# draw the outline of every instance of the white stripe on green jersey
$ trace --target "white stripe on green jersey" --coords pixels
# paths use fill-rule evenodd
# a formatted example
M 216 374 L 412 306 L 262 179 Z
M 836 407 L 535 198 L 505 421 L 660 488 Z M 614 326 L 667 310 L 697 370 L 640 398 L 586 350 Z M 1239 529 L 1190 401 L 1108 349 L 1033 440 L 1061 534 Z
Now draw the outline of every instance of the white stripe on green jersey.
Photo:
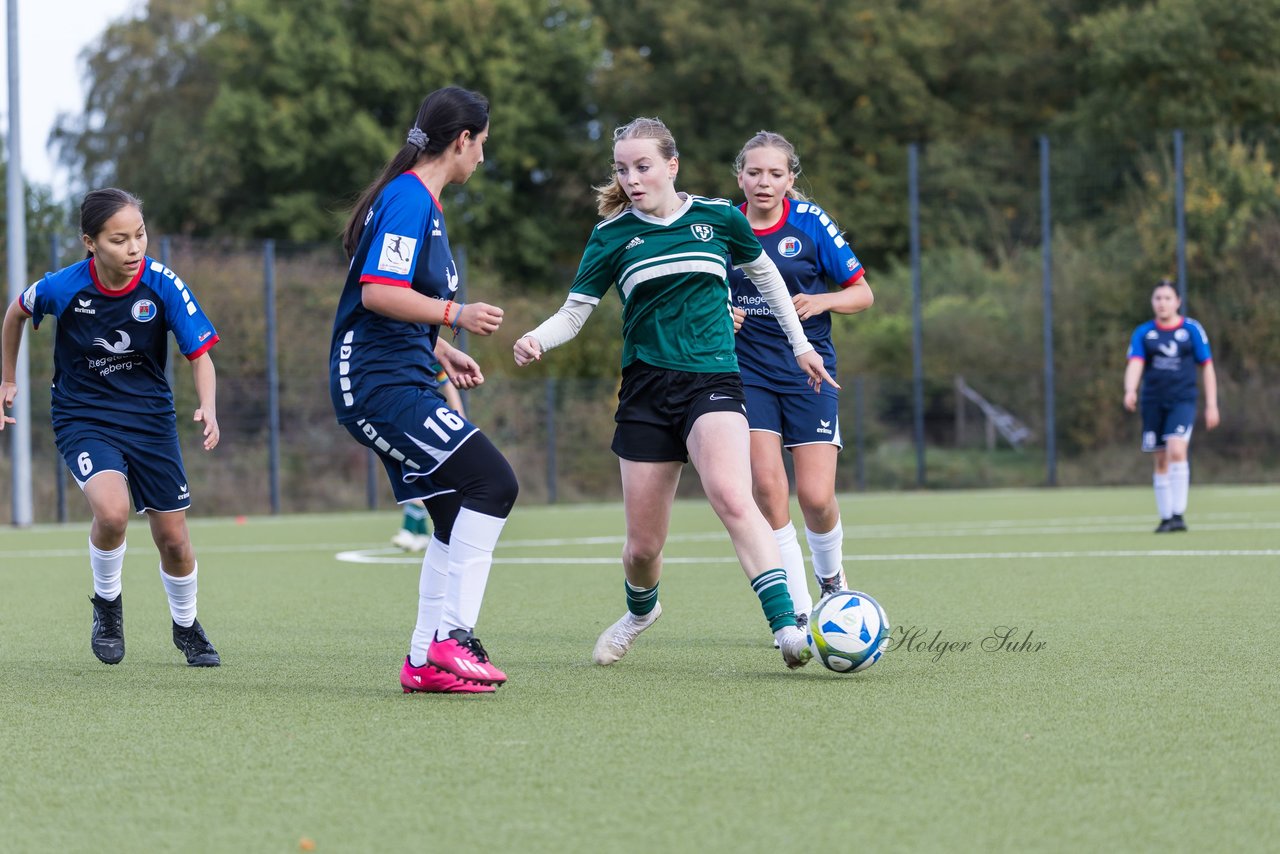
M 691 196 L 669 218 L 659 219 L 628 208 L 594 227 L 570 293 L 596 302 L 611 288 L 615 288 L 623 304 L 623 368 L 638 360 L 661 368 L 704 373 L 737 371 L 727 278 L 730 262 L 736 265 L 752 262 L 764 252 L 744 216 L 730 201 Z

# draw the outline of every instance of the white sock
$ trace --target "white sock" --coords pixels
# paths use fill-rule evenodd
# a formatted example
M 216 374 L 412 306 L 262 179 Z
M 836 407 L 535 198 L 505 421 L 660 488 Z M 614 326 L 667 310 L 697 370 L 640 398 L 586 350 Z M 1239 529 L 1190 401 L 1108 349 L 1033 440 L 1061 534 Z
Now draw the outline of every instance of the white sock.
M 161 565 L 160 573 L 166 592 L 173 621 L 183 627 L 190 627 L 196 620 L 197 584 L 198 562 L 190 574 L 184 577 L 175 577 L 167 574 Z
M 493 551 L 506 520 L 462 508 L 455 520 L 450 539 L 448 582 L 441 621 L 437 631 L 437 637 L 444 637 L 457 628 L 473 630 L 477 621 L 492 562 Z
M 796 530 L 793 524 L 787 523 L 784 527 L 773 531 L 781 553 L 783 568 L 786 574 L 788 591 L 793 601 L 795 613 L 799 615 L 807 615 L 812 611 L 813 601 L 807 582 L 803 554 L 799 545 Z
M 417 621 L 412 635 L 409 661 L 412 666 L 419 667 L 426 665 L 428 649 L 441 619 L 445 594 L 448 582 L 448 566 L 450 547 L 433 536 L 426 551 L 420 576 L 418 614 Z
M 1172 504 L 1173 506 L 1170 474 L 1154 474 L 1153 479 L 1153 485 L 1158 515 L 1161 520 L 1167 520 L 1173 515 Z
M 1189 487 L 1189 462 L 1170 462 L 1168 469 L 1168 477 L 1172 515 L 1183 515 L 1187 510 Z
M 816 533 L 805 527 L 806 538 L 810 551 L 815 576 L 821 579 L 829 579 L 839 574 L 842 570 L 843 552 L 843 530 L 841 522 L 838 518 L 835 526 L 826 533 Z
M 122 569 L 127 543 L 123 542 L 116 549 L 109 551 L 99 550 L 90 540 L 89 545 L 89 561 L 93 576 L 93 586 L 96 595 L 101 599 L 113 601 L 120 595 L 122 588 Z

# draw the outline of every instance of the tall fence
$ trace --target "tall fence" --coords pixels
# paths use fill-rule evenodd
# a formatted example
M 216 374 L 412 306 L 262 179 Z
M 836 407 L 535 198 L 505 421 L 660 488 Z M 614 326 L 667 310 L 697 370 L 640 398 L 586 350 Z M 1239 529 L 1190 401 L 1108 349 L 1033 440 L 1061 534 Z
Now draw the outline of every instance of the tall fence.
M 840 425 L 845 445 L 836 480 L 840 490 L 1139 483 L 1151 467 L 1138 451 L 1138 418 L 1121 410 L 1121 382 L 1129 333 L 1150 316 L 1149 291 L 1160 275 L 1177 276 L 1189 313 L 1205 323 L 1214 348 L 1224 422 L 1212 435 L 1198 431 L 1192 452 L 1198 482 L 1280 480 L 1272 413 L 1280 410 L 1280 361 L 1268 340 L 1280 317 L 1266 297 L 1280 272 L 1280 212 L 1239 195 L 1277 196 L 1275 183 L 1249 184 L 1266 170 L 1238 139 L 1181 133 L 1153 139 L 1149 151 L 1088 149 L 1037 139 L 1020 148 L 913 145 L 904 160 L 906 254 L 868 270 L 877 304 L 864 315 L 834 320 L 842 386 Z M 176 349 L 173 382 L 195 513 L 225 515 L 388 507 L 393 502 L 379 467 L 335 422 L 328 395 L 327 358 L 332 321 L 347 265 L 336 246 L 174 238 L 154 239 L 149 253 L 172 267 L 192 287 L 223 339 L 211 353 L 218 370 L 221 446 L 211 454 L 199 449 L 192 378 Z M 478 358 L 489 379 L 465 397 L 468 414 L 509 457 L 521 482 L 522 502 L 602 500 L 620 497 L 617 463 L 609 450 L 618 372 L 603 377 L 551 376 L 559 351 L 537 366 L 517 371 L 511 363 L 511 342 L 561 304 L 567 281 L 527 290 L 480 274 L 463 277 L 472 297 L 505 306 L 508 315 L 498 335 L 458 341 Z M 88 514 L 54 449 L 48 415 L 54 323 L 29 333 L 35 520 L 84 519 Z M 617 304 L 609 297 L 579 338 L 617 339 Z M 33 263 L 36 275 L 79 258 L 79 246 L 70 235 Z M 0 455 L 0 480 L 11 478 L 9 441 Z M 697 472 L 688 469 L 681 490 L 698 492 Z M 857 223 L 840 222 L 860 255 Z M 817 200 L 838 217 L 840 200 Z M 9 491 L 4 490 L 0 512 L 10 514 Z

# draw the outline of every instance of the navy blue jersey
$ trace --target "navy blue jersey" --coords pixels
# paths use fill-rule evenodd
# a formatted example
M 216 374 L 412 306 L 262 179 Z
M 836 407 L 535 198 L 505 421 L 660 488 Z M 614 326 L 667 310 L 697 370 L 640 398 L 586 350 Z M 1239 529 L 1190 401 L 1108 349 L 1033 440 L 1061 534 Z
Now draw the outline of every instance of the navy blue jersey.
M 1135 328 L 1127 354 L 1130 360 L 1139 359 L 1145 362 L 1141 388 L 1142 401 L 1173 403 L 1198 400 L 1197 366 L 1209 362 L 1212 358 L 1207 334 L 1198 322 L 1190 318 L 1180 318 L 1174 325 L 1166 328 L 1159 326 L 1154 319 Z
M 828 292 L 830 282 L 840 287 L 852 286 L 864 276 L 863 267 L 831 218 L 815 204 L 784 198 L 782 216 L 776 225 L 768 229 L 754 231 L 764 250 L 776 264 L 791 294 L 818 294 Z M 734 306 L 746 310 L 746 318 L 736 338 L 736 352 L 744 384 L 765 386 L 781 391 L 811 392 L 807 376 L 798 366 L 787 338 L 762 295 L 741 270 L 733 269 L 729 279 Z M 828 311 L 803 321 L 804 334 L 822 357 L 826 371 L 836 377 L 836 355 L 831 339 L 831 317 Z M 823 392 L 835 394 L 834 388 L 824 384 Z
M 208 351 L 220 339 L 186 284 L 162 263 L 145 256 L 136 277 L 124 288 L 115 292 L 102 287 L 92 258 L 44 276 L 19 297 L 19 306 L 30 315 L 35 329 L 46 315 L 56 319 L 51 415 L 55 430 L 74 424 L 95 424 L 141 436 L 165 437 L 176 433 L 176 421 L 172 393 L 165 376 L 168 353 L 168 333 L 172 331 L 182 353 L 191 361 Z
M 441 206 L 416 174 L 407 171 L 389 182 L 372 205 L 348 273 L 335 320 L 331 348 L 330 375 L 331 395 L 339 423 L 351 423 L 377 409 L 379 393 L 410 387 L 437 389 L 434 348 L 438 335 L 438 326 L 393 319 L 367 310 L 362 304 L 362 287 L 368 283 L 410 288 L 424 295 L 445 300 L 452 299 L 460 281 L 448 241 Z

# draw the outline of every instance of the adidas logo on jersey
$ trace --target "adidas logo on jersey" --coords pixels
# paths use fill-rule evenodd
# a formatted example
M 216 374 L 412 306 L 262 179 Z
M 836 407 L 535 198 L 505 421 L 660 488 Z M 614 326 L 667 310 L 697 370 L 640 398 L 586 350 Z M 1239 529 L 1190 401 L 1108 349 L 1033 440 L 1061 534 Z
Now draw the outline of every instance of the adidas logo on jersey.
M 96 315 L 96 310 L 91 307 L 92 301 L 91 299 L 77 299 L 78 305 L 74 308 L 74 312 L 92 315 Z
M 642 238 L 638 236 L 636 236 L 624 247 L 624 251 L 632 249 L 643 244 L 644 242 Z

